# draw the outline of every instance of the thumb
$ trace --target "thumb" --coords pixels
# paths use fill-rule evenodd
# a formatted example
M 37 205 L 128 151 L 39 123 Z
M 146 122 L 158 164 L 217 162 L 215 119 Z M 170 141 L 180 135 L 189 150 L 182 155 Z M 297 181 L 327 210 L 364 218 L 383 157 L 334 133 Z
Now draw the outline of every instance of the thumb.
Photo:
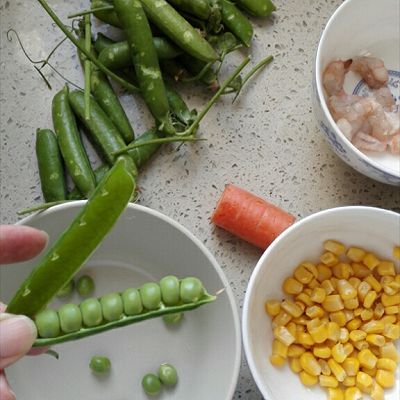
M 0 313 L 0 369 L 3 369 L 13 363 L 27 353 L 30 349 L 37 335 L 36 327 L 32 320 L 25 316 L 21 315 L 14 315 L 6 313 Z

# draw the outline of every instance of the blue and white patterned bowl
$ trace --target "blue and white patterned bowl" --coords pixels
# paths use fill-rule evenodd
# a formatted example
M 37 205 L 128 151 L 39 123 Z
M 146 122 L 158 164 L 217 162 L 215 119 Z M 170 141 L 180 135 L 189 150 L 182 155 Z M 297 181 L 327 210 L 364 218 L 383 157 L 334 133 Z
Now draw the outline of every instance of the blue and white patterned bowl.
M 388 85 L 399 105 L 400 99 L 400 18 L 400 0 L 346 0 L 334 13 L 330 18 L 321 36 L 317 50 L 313 76 L 313 95 L 314 111 L 318 125 L 336 154 L 344 161 L 359 172 L 375 180 L 400 187 L 400 156 L 387 153 L 361 152 L 342 134 L 329 112 L 322 83 L 322 74 L 328 63 L 336 59 L 347 59 L 366 52 L 374 56 L 382 59 L 389 70 L 390 79 Z M 355 74 L 351 72 L 347 74 L 344 88 L 347 93 L 366 94 L 368 89 L 364 82 Z

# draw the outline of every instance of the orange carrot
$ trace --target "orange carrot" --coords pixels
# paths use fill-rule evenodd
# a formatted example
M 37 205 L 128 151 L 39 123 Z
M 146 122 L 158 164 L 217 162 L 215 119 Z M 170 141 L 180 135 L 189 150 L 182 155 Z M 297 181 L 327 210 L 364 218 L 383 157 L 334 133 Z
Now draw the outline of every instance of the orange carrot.
M 249 192 L 242 189 L 231 184 L 227 184 L 210 220 L 216 225 L 262 249 L 266 249 L 272 241 L 295 221 L 294 217 L 283 210 Z

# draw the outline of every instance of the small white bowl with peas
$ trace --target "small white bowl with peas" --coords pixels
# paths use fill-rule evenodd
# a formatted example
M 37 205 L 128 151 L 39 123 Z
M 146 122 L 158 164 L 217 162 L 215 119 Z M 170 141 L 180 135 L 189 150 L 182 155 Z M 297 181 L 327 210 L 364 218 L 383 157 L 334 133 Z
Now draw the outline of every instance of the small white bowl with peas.
M 366 398 L 392 400 L 398 400 L 400 391 L 400 370 L 396 358 L 400 359 L 399 337 L 400 331 L 400 215 L 394 212 L 371 207 L 349 206 L 322 211 L 300 220 L 278 237 L 262 256 L 254 270 L 249 282 L 244 303 L 242 325 L 244 349 L 253 376 L 259 389 L 266 400 L 345 400 Z

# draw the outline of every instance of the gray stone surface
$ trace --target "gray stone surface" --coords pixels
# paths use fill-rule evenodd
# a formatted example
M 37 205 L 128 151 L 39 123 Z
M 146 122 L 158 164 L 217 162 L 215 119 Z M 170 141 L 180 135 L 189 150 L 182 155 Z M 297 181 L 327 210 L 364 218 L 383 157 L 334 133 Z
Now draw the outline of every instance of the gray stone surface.
M 262 196 L 300 218 L 323 209 L 346 205 L 370 205 L 399 211 L 400 197 L 398 189 L 371 180 L 354 171 L 335 156 L 317 128 L 313 116 L 310 96 L 313 64 L 317 43 L 324 25 L 341 0 L 308 0 L 301 2 L 294 0 L 275 0 L 279 9 L 270 20 L 254 19 L 255 37 L 251 51 L 253 64 L 267 54 L 275 55 L 275 61 L 253 79 L 233 105 L 228 95 L 210 111 L 201 125 L 199 135 L 208 141 L 181 146 L 171 145 L 164 147 L 142 172 L 139 180 L 140 192 L 139 203 L 160 211 L 181 223 L 202 240 L 220 263 L 231 285 L 241 310 L 247 283 L 254 266 L 261 255 L 260 251 L 210 224 L 210 216 L 225 184 L 233 183 Z M 23 54 L 14 35 L 9 42 L 5 33 L 10 27 L 17 30 L 26 49 L 34 60 L 43 58 L 63 36 L 36 2 L 12 1 L 0 0 L 1 22 L 1 94 L 0 98 L 1 126 L 0 182 L 1 186 L 1 223 L 15 223 L 18 219 L 15 211 L 42 201 L 35 152 L 35 130 L 39 127 L 51 127 L 51 99 L 64 82 L 48 69 L 44 70 L 53 88 L 49 90 Z M 52 59 L 52 63 L 63 75 L 82 86 L 82 74 L 72 45 L 66 41 Z M 138 134 L 151 126 L 151 119 L 141 100 L 137 96 L 121 93 L 124 106 Z M 234 399 L 257 400 L 261 399 L 244 358 Z M 202 87 L 198 85 L 182 89 L 190 106 L 198 107 L 206 101 L 210 94 Z M 88 7 L 89 2 L 50 0 L 51 4 L 59 15 L 65 18 L 68 13 Z M 239 61 L 239 56 L 230 56 L 223 70 L 223 76 Z M 99 161 L 91 148 L 90 157 L 94 165 Z M 99 23 L 94 28 L 104 30 Z

